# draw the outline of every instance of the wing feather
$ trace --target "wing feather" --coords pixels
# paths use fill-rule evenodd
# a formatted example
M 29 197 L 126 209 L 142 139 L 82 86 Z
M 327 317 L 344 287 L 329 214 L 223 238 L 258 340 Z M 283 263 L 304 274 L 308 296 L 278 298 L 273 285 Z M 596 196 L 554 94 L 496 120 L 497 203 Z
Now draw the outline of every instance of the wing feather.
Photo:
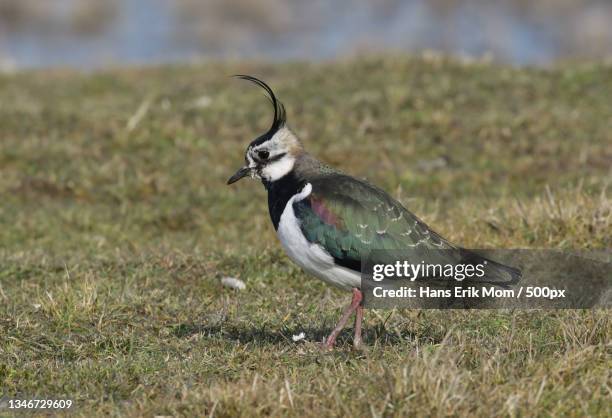
M 341 174 L 335 174 L 312 180 L 312 193 L 304 199 L 294 203 L 294 210 L 301 223 L 301 230 L 309 241 L 320 245 L 333 256 L 338 264 L 360 271 L 362 259 L 366 258 L 371 250 L 411 250 L 415 255 L 428 253 L 428 250 L 451 249 L 455 248 L 385 192 L 366 182 Z

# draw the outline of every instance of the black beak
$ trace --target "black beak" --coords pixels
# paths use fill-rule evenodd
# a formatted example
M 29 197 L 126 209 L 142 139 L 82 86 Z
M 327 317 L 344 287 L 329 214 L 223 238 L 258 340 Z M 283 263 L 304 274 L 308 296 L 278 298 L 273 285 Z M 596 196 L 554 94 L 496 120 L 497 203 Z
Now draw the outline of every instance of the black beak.
M 240 168 L 237 172 L 228 179 L 227 184 L 229 185 L 237 181 L 250 174 L 251 169 L 249 167 L 245 166 L 245 167 Z

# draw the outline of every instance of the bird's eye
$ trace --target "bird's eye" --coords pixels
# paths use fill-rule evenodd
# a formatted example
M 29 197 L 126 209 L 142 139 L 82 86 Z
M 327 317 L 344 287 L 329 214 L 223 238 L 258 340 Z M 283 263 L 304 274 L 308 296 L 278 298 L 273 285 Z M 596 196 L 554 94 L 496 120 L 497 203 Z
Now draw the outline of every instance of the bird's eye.
M 258 157 L 263 160 L 267 159 L 269 156 L 269 152 L 264 150 L 262 150 L 257 152 Z

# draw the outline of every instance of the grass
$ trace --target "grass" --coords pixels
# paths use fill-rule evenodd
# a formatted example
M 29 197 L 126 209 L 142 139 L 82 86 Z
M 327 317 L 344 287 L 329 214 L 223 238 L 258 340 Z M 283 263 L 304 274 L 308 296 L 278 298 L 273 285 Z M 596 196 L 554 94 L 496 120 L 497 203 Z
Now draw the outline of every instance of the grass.
M 0 232 L 0 398 L 70 398 L 77 405 L 67 414 L 79 416 L 318 416 L 322 415 L 385 416 L 611 416 L 611 322 L 607 311 L 367 311 L 365 322 L 365 353 L 351 350 L 351 328 L 342 333 L 336 352 L 322 354 L 314 344 L 329 332 L 348 296 L 306 276 L 284 256 L 274 235 L 262 186 L 244 181 L 228 188 L 224 182 L 242 162 L 245 145 L 266 128 L 272 114 L 260 91 L 227 75 L 248 72 L 268 80 L 287 106 L 290 124 L 312 152 L 328 162 L 385 188 L 450 240 L 468 247 L 599 249 L 612 247 L 611 202 L 605 190 L 610 180 L 612 71 L 608 65 L 568 65 L 542 71 L 434 58 L 385 57 L 312 64 L 210 63 L 196 66 L 117 70 L 87 75 L 65 71 L 29 72 L 0 76 Z M 220 277 L 235 276 L 245 280 L 247 289 L 239 292 L 220 286 Z M 303 331 L 307 340 L 296 343 L 290 337 Z

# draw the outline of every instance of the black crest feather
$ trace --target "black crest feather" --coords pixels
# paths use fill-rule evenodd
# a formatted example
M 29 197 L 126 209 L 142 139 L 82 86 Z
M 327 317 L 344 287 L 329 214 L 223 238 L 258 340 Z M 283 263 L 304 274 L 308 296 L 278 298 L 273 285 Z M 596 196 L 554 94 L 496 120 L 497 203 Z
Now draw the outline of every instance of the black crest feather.
M 267 95 L 273 106 L 274 110 L 274 114 L 273 121 L 268 133 L 273 133 L 285 125 L 286 121 L 286 114 L 284 106 L 276 97 L 274 93 L 270 87 L 263 81 L 252 76 L 239 74 L 234 76 L 241 79 L 249 81 L 264 89 Z

